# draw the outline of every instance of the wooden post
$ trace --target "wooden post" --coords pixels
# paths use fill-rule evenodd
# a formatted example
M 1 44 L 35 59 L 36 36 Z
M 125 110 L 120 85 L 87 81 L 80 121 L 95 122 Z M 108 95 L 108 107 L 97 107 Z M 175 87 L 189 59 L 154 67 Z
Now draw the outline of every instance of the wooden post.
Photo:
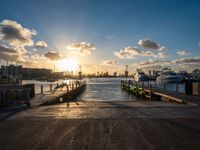
M 66 85 L 67 90 L 67 94 L 69 91 L 69 85 Z
M 74 90 L 74 84 L 72 82 L 72 90 Z
M 59 86 L 58 82 L 57 84 L 57 88 Z
M 179 86 L 177 82 L 176 84 L 176 91 L 178 94 L 179 90 Z
M 43 85 L 41 85 L 41 94 L 43 94 Z
M 152 95 L 153 97 L 152 90 L 152 86 L 151 83 L 149 87 L 150 89 L 150 100 L 152 100 Z
M 142 85 L 142 99 L 144 100 L 146 96 L 145 95 L 144 82 L 143 80 Z
M 50 91 L 52 91 L 52 84 L 50 84 Z

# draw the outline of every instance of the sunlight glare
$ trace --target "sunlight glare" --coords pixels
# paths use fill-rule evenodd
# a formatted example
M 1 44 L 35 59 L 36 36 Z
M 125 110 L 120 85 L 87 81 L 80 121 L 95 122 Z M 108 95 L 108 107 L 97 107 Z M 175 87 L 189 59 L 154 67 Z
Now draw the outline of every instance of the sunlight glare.
M 63 59 L 58 62 L 58 65 L 59 69 L 63 70 L 64 71 L 75 71 L 73 70 L 77 69 L 78 65 L 77 61 L 75 59 L 69 58 L 71 59 Z

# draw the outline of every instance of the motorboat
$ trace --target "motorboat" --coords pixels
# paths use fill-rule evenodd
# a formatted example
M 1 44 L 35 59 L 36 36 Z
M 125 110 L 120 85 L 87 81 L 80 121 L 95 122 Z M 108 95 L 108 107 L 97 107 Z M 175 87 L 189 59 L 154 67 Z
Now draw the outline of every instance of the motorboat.
M 146 73 L 143 72 L 137 72 L 134 77 L 134 80 L 138 82 L 143 81 L 147 81 L 148 80 L 148 76 L 144 74 Z
M 183 81 L 183 77 L 180 76 L 175 73 L 176 72 L 170 71 L 166 71 L 168 72 L 163 72 L 160 74 L 161 75 L 157 77 L 156 81 L 159 82 L 166 82 L 171 83 L 182 82 Z

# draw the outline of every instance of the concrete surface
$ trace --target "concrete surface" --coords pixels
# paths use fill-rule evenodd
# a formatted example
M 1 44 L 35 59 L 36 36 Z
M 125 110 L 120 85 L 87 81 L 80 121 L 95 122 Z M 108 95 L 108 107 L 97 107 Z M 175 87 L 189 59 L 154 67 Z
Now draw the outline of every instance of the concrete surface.
M 104 150 L 108 149 L 119 150 L 200 150 L 200 107 L 197 105 L 191 105 L 162 102 L 138 101 L 133 102 L 111 101 L 94 102 L 82 101 L 80 102 L 64 103 L 57 105 L 35 107 L 21 111 L 18 111 L 5 119 L 2 119 L 0 123 L 0 150 L 18 150 L 39 149 L 50 150 L 48 149 L 85 150 Z M 1 118 L 4 115 L 0 115 Z

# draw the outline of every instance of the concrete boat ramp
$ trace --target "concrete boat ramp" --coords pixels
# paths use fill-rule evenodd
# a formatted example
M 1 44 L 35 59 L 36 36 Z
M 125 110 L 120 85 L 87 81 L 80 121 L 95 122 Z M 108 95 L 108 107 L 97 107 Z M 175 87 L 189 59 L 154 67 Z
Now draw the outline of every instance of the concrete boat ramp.
M 51 105 L 35 107 L 19 112 L 0 122 L 0 147 L 4 150 L 41 149 L 59 150 L 63 149 L 76 150 L 111 150 L 162 150 L 179 150 L 200 150 L 200 109 L 199 105 L 192 105 L 158 101 L 77 101 L 75 102 L 68 102 L 55 105 Z

